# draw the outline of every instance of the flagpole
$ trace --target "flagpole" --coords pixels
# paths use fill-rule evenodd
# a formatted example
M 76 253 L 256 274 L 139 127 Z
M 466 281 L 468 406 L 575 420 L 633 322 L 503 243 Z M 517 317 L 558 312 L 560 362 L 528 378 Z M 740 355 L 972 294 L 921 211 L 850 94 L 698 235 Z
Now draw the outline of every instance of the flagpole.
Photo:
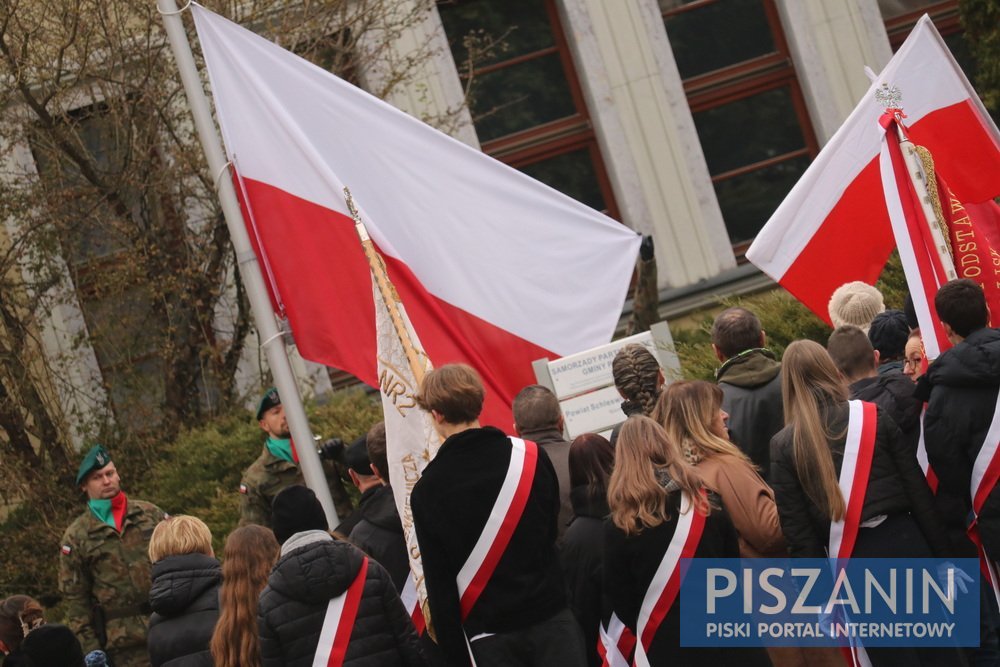
M 427 370 L 427 356 L 413 346 L 409 331 L 401 314 L 398 294 L 388 278 L 383 260 L 376 250 L 364 225 L 348 187 L 344 187 L 345 199 L 374 278 L 388 311 L 394 327 L 402 345 L 412 372 L 419 387 Z
M 296 449 L 306 485 L 314 491 L 324 509 L 330 528 L 336 528 L 339 520 L 313 439 L 298 389 L 259 265 L 249 238 L 232 181 L 224 177 L 229 165 L 218 138 L 210 109 L 183 25 L 182 10 L 178 10 L 175 0 L 157 0 L 158 9 L 161 14 L 202 146 L 211 172 L 216 178 L 220 202 L 235 251 L 240 275 L 245 285 L 255 322 L 276 387 L 280 395 L 293 441 L 302 444 Z
M 947 280 L 953 280 L 958 277 L 953 258 L 948 250 L 950 242 L 944 235 L 939 218 L 933 206 L 927 182 L 928 176 L 921 162 L 915 146 L 904 132 L 900 110 L 894 114 L 899 143 L 907 169 L 908 177 L 920 203 L 921 209 L 927 222 L 935 250 L 939 258 Z

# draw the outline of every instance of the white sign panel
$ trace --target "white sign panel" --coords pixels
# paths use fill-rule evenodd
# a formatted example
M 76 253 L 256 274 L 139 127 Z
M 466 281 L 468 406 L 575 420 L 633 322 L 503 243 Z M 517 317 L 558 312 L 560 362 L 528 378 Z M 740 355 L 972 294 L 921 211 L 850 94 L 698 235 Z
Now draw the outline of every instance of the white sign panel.
M 648 331 L 603 346 L 565 357 L 549 362 L 548 366 L 555 394 L 562 399 L 601 387 L 613 385 L 612 361 L 623 346 L 636 343 L 644 345 L 656 356 L 656 352 L 652 336 Z
M 562 401 L 561 407 L 569 437 L 575 437 L 581 434 L 590 432 L 597 433 L 612 428 L 624 419 L 624 414 L 621 409 L 622 399 L 613 385 Z

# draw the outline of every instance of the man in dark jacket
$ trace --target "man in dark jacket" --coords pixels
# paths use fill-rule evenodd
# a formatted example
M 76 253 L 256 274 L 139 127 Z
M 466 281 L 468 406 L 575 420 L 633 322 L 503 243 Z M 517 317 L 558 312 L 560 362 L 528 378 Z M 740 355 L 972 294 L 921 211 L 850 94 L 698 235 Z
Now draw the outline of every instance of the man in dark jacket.
M 374 495 L 383 486 L 381 480 L 373 473 L 367 450 L 367 434 L 361 436 L 345 447 L 342 457 L 344 466 L 351 481 L 360 494 L 358 505 L 351 513 L 342 518 L 341 523 L 334 529 L 336 533 L 348 537 L 362 518 L 361 507 L 367 504 Z
M 849 384 L 850 398 L 875 403 L 896 422 L 902 432 L 904 444 L 915 454 L 919 433 L 922 402 L 914 397 L 914 383 L 901 373 L 881 373 L 879 369 L 880 352 L 874 349 L 869 337 L 859 328 L 849 324 L 836 329 L 831 335 L 828 342 L 828 352 L 836 365 Z
M 478 667 L 497 665 L 580 665 L 586 662 L 581 632 L 566 603 L 563 579 L 555 548 L 559 495 L 557 478 L 545 450 L 530 444 L 524 447 L 524 462 L 536 455 L 533 473 L 516 484 L 518 501 L 503 502 L 511 497 L 505 493 L 508 470 L 518 471 L 514 444 L 497 428 L 480 426 L 479 419 L 485 393 L 479 376 L 469 366 L 454 364 L 441 367 L 425 375 L 417 399 L 418 405 L 432 416 L 436 430 L 445 441 L 412 491 L 411 504 L 425 574 L 431 617 L 438 642 L 450 665 L 470 665 L 470 649 Z M 509 541 L 486 539 L 485 550 L 477 548 L 488 527 L 497 528 L 492 516 L 495 504 L 512 529 L 498 529 Z M 479 591 L 472 602 L 461 602 L 470 591 Z M 492 572 L 484 565 L 488 562 L 496 563 Z M 531 467 L 521 467 L 524 476 Z
M 512 406 L 515 433 L 522 438 L 536 443 L 546 452 L 556 473 L 559 486 L 560 508 L 558 522 L 558 541 L 561 542 L 567 527 L 573 516 L 573 510 L 570 497 L 569 460 L 570 443 L 563 438 L 564 419 L 556 396 L 547 388 L 541 385 L 529 385 L 520 391 L 514 399 Z
M 402 591 L 410 570 L 405 538 L 402 525 L 388 478 L 388 463 L 386 449 L 386 435 L 384 422 L 378 422 L 367 433 L 365 444 L 369 468 L 379 483 L 368 499 L 361 499 L 358 512 L 361 517 L 349 535 L 352 542 L 377 561 L 389 572 L 398 593 Z
M 723 410 L 729 414 L 728 426 L 731 440 L 743 451 L 760 470 L 763 477 L 768 480 L 770 461 L 770 439 L 784 427 L 784 418 L 780 376 L 781 365 L 770 350 L 765 349 L 766 337 L 759 320 L 752 312 L 735 306 L 724 311 L 717 316 L 712 327 L 712 346 L 717 358 L 722 364 L 715 375 L 723 394 Z
M 343 596 L 366 567 L 364 582 L 343 661 L 344 667 L 424 665 L 415 629 L 386 571 L 376 562 L 348 543 L 334 540 L 326 530 L 326 517 L 314 493 L 304 486 L 290 486 L 278 494 L 273 504 L 272 527 L 281 548 L 280 556 L 260 597 L 258 613 L 262 667 L 311 667 L 318 649 L 330 601 Z M 349 605 L 345 602 L 343 615 L 332 620 L 347 622 L 343 617 Z
M 916 396 L 928 403 L 924 420 L 925 440 L 929 462 L 939 481 L 939 489 L 963 499 L 966 514 L 971 508 L 970 489 L 973 465 L 985 441 L 996 409 L 1000 382 L 1000 330 L 988 328 L 989 315 L 983 291 L 977 283 L 967 279 L 952 280 L 940 288 L 935 298 L 935 308 L 945 331 L 954 346 L 940 355 L 917 382 Z M 995 560 L 1000 552 L 1000 496 L 994 488 L 978 516 L 979 531 L 987 551 Z

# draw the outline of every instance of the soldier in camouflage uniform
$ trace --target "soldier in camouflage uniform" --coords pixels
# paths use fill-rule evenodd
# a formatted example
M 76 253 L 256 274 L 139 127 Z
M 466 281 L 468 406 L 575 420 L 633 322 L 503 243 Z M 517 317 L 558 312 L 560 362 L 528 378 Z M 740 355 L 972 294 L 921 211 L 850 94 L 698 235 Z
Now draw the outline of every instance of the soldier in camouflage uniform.
M 649 330 L 650 326 L 660 320 L 658 308 L 659 302 L 659 294 L 657 286 L 657 267 L 655 258 L 653 240 L 651 236 L 644 236 L 640 246 L 639 257 L 636 266 L 636 282 L 633 294 L 633 305 L 632 312 L 626 326 L 625 335 L 628 336 Z
M 88 495 L 88 509 L 72 523 L 63 535 L 59 567 L 59 588 L 64 600 L 68 625 L 77 634 L 85 653 L 99 648 L 105 650 L 114 667 L 137 667 L 150 665 L 146 648 L 151 564 L 148 555 L 149 540 L 156 525 L 165 518 L 164 512 L 151 503 L 127 498 L 120 488 L 120 478 L 108 452 L 97 444 L 88 453 L 80 466 L 76 481 L 81 490 Z
M 294 485 L 305 485 L 304 478 L 297 461 L 297 456 L 290 440 L 290 435 L 282 404 L 276 389 L 271 388 L 263 396 L 258 406 L 256 417 L 261 428 L 268 436 L 261 454 L 243 474 L 239 490 L 241 494 L 240 513 L 240 525 L 257 524 L 271 527 L 271 507 L 274 497 L 284 488 Z M 333 500 L 339 516 L 347 516 L 353 510 L 350 498 L 336 469 L 330 462 L 324 462 L 324 470 Z

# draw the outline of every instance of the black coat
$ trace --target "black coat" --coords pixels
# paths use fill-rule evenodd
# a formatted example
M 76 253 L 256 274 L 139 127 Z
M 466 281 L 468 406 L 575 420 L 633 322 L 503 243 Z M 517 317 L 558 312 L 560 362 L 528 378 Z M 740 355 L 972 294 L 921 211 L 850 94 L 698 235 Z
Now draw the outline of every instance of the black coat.
M 323 541 L 305 545 L 284 555 L 278 560 L 260 597 L 258 616 L 262 667 L 311 667 L 329 601 L 345 592 L 359 572 L 364 554 L 351 544 L 339 541 Z M 383 667 L 424 665 L 414 627 L 386 571 L 370 558 L 364 588 L 344 662 L 345 667 Z
M 606 497 L 593 498 L 586 486 L 572 488 L 570 495 L 575 515 L 566 532 L 560 550 L 561 561 L 566 580 L 569 606 L 581 627 L 584 636 L 589 665 L 601 665 L 601 659 L 597 652 L 598 630 L 604 607 L 602 600 L 602 580 L 604 553 L 603 541 L 605 517 L 609 514 Z
M 605 522 L 604 535 L 605 551 L 603 589 L 611 608 L 626 626 L 636 633 L 639 610 L 656 571 L 660 565 L 676 529 L 681 494 L 674 492 L 669 497 L 671 520 L 652 528 L 648 528 L 636 535 L 628 536 L 610 521 Z M 680 641 L 681 598 L 678 596 L 654 636 L 648 654 L 651 665 L 673 665 L 719 667 L 723 665 L 771 665 L 764 649 L 681 648 Z M 737 534 L 724 510 L 715 508 L 707 518 L 702 536 L 695 552 L 696 558 L 739 558 L 739 546 Z M 721 501 L 714 495 L 709 497 L 715 507 L 721 507 Z
M 996 407 L 1000 382 L 1000 330 L 985 328 L 972 333 L 962 342 L 939 356 L 917 383 L 917 397 L 928 402 L 924 422 L 926 447 L 929 461 L 939 481 L 939 493 L 946 493 L 956 501 L 955 514 L 961 513 L 961 521 L 971 509 L 971 495 L 970 490 L 972 466 L 984 442 Z M 980 532 L 987 551 L 1000 554 L 1000 493 L 995 489 L 985 502 L 978 519 Z
M 948 540 L 935 514 L 932 494 L 916 459 L 915 444 L 905 444 L 898 426 L 880 407 L 878 413 L 875 448 L 861 516 L 862 523 L 880 515 L 892 516 L 910 513 L 919 525 L 920 531 L 936 557 L 949 556 Z M 826 557 L 829 539 L 830 521 L 808 497 L 799 480 L 795 465 L 792 425 L 788 425 L 772 439 L 771 448 L 772 460 L 771 479 L 783 531 L 792 557 Z M 838 476 L 842 467 L 848 417 L 847 402 L 825 407 L 827 431 L 841 436 L 827 443 L 832 453 L 835 471 Z M 900 545 L 900 556 L 906 556 L 905 545 Z
M 480 536 L 501 488 L 511 458 L 512 446 L 508 438 L 495 427 L 468 429 L 449 437 L 426 468 L 412 491 L 411 504 L 423 563 L 431 613 L 439 644 L 449 664 L 469 665 L 468 651 L 463 631 L 456 578 Z M 537 463 L 529 495 L 521 517 L 499 562 L 464 624 L 464 629 L 470 638 L 484 632 L 500 633 L 520 630 L 550 618 L 566 607 L 563 578 L 555 547 L 559 506 L 558 481 L 545 451 L 538 447 Z
M 410 570 L 404 533 L 390 486 L 380 486 L 370 495 L 362 500 L 357 511 L 361 518 L 349 535 L 351 541 L 386 569 L 392 580 L 397 592 L 401 592 Z
M 914 396 L 916 384 L 908 377 L 899 372 L 880 374 L 874 377 L 860 379 L 850 385 L 850 398 L 874 403 L 892 418 L 900 429 L 905 442 L 915 448 L 919 436 L 921 412 L 924 404 Z
M 751 460 L 760 470 L 761 476 L 766 480 L 770 480 L 770 439 L 785 426 L 780 376 L 781 365 L 767 349 L 751 349 L 727 360 L 717 371 L 717 380 L 723 392 L 722 408 L 729 414 L 728 427 L 731 439 Z
M 187 554 L 167 557 L 153 564 L 151 574 L 150 604 L 153 611 L 150 620 L 147 642 L 152 667 L 212 667 L 209 645 L 219 614 L 219 590 L 222 580 L 220 562 L 213 557 L 202 554 Z

